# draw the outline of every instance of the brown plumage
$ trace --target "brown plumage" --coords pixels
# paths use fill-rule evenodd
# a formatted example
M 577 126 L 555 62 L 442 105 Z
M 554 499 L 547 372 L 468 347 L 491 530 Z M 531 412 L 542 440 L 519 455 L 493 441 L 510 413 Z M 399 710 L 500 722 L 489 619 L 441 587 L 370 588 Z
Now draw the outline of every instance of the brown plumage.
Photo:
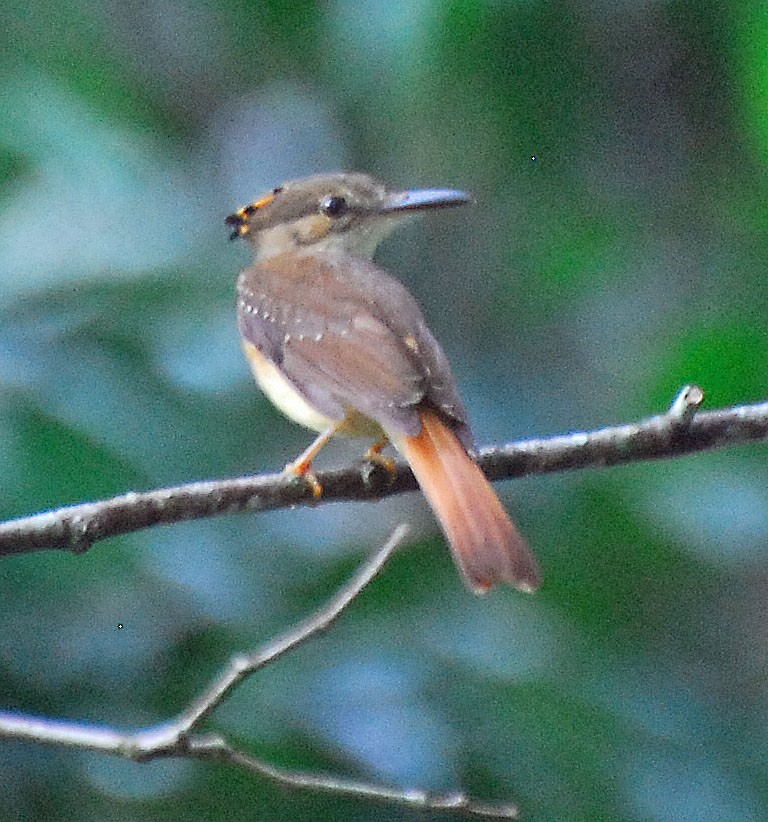
M 364 175 L 327 175 L 288 183 L 227 219 L 237 235 L 250 240 L 256 252 L 256 262 L 238 278 L 238 322 L 245 350 L 257 381 L 273 402 L 292 419 L 317 431 L 388 439 L 409 462 L 450 543 L 461 573 L 471 589 L 480 594 L 502 580 L 530 592 L 541 583 L 536 559 L 508 517 L 494 491 L 471 457 L 474 445 L 466 414 L 446 356 L 426 325 L 419 306 L 404 286 L 369 260 L 377 244 L 405 213 L 467 202 L 462 192 L 438 190 L 392 192 Z

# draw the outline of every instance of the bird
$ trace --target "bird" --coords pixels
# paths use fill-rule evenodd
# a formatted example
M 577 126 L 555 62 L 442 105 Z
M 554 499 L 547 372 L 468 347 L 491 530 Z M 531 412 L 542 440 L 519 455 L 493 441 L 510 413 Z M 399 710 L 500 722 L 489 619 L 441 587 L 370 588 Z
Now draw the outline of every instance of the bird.
M 322 491 L 310 468 L 315 455 L 335 435 L 365 437 L 374 442 L 367 455 L 374 460 L 389 443 L 406 460 L 442 528 L 460 573 L 470 590 L 481 595 L 503 582 L 530 593 L 541 585 L 541 573 L 537 559 L 513 523 L 491 485 L 475 462 L 476 446 L 462 399 L 445 352 L 428 328 L 419 304 L 403 284 L 372 261 L 377 247 L 397 226 L 417 214 L 469 204 L 473 199 L 461 190 L 437 188 L 393 189 L 364 173 L 343 172 L 320 174 L 286 182 L 226 218 L 233 239 L 245 239 L 253 251 L 253 263 L 239 274 L 237 285 L 237 319 L 243 350 L 257 383 L 274 405 L 291 419 L 320 435 L 285 471 L 305 477 L 318 496 Z

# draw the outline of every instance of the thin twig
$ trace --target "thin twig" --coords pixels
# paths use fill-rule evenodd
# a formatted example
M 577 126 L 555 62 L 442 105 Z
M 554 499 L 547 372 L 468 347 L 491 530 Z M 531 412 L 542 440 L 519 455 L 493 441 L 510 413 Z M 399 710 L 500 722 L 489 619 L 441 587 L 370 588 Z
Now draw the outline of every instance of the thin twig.
M 402 791 L 365 782 L 327 775 L 307 773 L 277 767 L 236 748 L 220 735 L 196 732 L 203 722 L 245 678 L 290 652 L 306 641 L 329 628 L 347 608 L 375 578 L 407 535 L 407 526 L 399 525 L 388 540 L 326 604 L 297 626 L 251 653 L 235 655 L 204 692 L 175 718 L 167 722 L 132 732 L 123 732 L 112 728 L 0 711 L 0 736 L 103 752 L 140 761 L 147 761 L 161 757 L 176 757 L 223 761 L 292 788 L 319 790 L 351 795 L 428 810 L 456 811 L 468 816 L 513 819 L 518 817 L 518 808 L 510 803 L 495 804 L 476 801 L 461 793 L 441 795 L 418 789 Z
M 222 702 L 239 682 L 259 668 L 274 661 L 314 635 L 328 628 L 376 576 L 407 535 L 407 526 L 400 524 L 387 541 L 358 571 L 352 579 L 337 592 L 329 602 L 293 629 L 251 653 L 234 655 L 224 669 L 197 699 L 176 718 L 164 723 L 131 733 L 124 733 L 107 728 L 0 712 L 0 736 L 23 738 L 120 754 L 135 759 L 145 759 L 182 753 L 186 750 L 185 738 Z
M 250 654 L 239 654 L 231 658 L 226 667 L 199 698 L 192 703 L 172 724 L 180 735 L 196 728 L 226 697 L 239 683 L 259 669 L 276 660 L 309 638 L 326 630 L 378 574 L 394 551 L 405 539 L 409 528 L 402 523 L 394 531 L 387 543 L 363 565 L 356 575 L 334 595 L 332 599 L 320 610 L 276 639 Z
M 318 473 L 324 496 L 318 502 L 305 481 L 281 473 L 217 481 L 200 482 L 145 492 L 133 492 L 102 501 L 75 505 L 0 523 L 0 555 L 55 549 L 83 552 L 99 540 L 157 525 L 238 512 L 259 511 L 345 500 L 375 500 L 417 488 L 408 466 L 398 461 L 390 482 L 371 481 L 381 475 L 365 463 Z M 768 440 L 768 402 L 707 412 L 697 412 L 704 393 L 696 386 L 686 386 L 668 412 L 637 423 L 520 442 L 482 450 L 477 461 L 492 480 L 680 456 L 716 448 Z
M 0 711 L 0 736 L 103 752 L 143 762 L 162 757 L 174 757 L 222 761 L 291 788 L 326 791 L 408 806 L 416 809 L 452 811 L 468 816 L 487 818 L 518 819 L 518 807 L 511 803 L 489 803 L 477 801 L 461 793 L 443 795 L 430 793 L 421 789 L 401 790 L 336 776 L 308 773 L 277 767 L 231 745 L 223 736 L 198 732 L 199 727 L 243 680 L 268 664 L 276 661 L 306 641 L 329 628 L 347 608 L 375 578 L 407 535 L 407 526 L 399 525 L 390 538 L 324 606 L 295 627 L 251 653 L 235 655 L 201 695 L 174 719 L 133 732 L 124 732 L 108 727 Z
M 421 810 L 440 811 L 451 811 L 478 818 L 519 819 L 519 807 L 512 803 L 492 803 L 475 800 L 460 792 L 448 794 L 434 794 L 420 789 L 398 790 L 369 783 L 326 775 L 297 772 L 277 767 L 232 748 L 221 737 L 211 737 L 207 739 L 196 740 L 190 748 L 190 755 L 205 759 L 216 758 L 272 780 L 289 787 L 325 791 L 337 794 L 348 794 L 377 801 L 403 805 Z

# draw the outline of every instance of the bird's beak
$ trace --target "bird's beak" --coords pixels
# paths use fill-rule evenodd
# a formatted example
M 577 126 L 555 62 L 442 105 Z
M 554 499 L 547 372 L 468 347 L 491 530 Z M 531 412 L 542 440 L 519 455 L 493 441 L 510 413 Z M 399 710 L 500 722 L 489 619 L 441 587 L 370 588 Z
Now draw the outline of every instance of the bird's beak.
M 412 212 L 459 206 L 472 202 L 472 197 L 463 191 L 448 189 L 415 189 L 386 194 L 380 210 L 382 214 L 396 214 L 402 212 Z

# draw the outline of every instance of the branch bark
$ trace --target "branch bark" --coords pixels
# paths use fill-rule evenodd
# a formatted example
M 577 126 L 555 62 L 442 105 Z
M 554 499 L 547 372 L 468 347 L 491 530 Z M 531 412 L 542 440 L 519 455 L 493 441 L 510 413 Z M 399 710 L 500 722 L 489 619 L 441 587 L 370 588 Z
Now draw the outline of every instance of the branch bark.
M 281 473 L 195 483 L 143 492 L 133 492 L 101 501 L 75 505 L 0 523 L 0 555 L 57 549 L 83 553 L 99 540 L 158 525 L 225 514 L 271 510 L 299 505 L 313 505 L 346 500 L 374 500 L 416 489 L 416 482 L 406 463 L 397 462 L 391 476 L 379 465 L 363 461 L 355 465 L 317 473 L 324 492 L 318 501 L 306 481 Z M 591 467 L 605 467 L 644 460 L 670 458 L 718 448 L 768 440 L 768 402 L 699 413 L 704 394 L 698 386 L 685 386 L 666 413 L 639 422 L 553 437 L 533 439 L 481 450 L 477 461 L 492 481 Z

